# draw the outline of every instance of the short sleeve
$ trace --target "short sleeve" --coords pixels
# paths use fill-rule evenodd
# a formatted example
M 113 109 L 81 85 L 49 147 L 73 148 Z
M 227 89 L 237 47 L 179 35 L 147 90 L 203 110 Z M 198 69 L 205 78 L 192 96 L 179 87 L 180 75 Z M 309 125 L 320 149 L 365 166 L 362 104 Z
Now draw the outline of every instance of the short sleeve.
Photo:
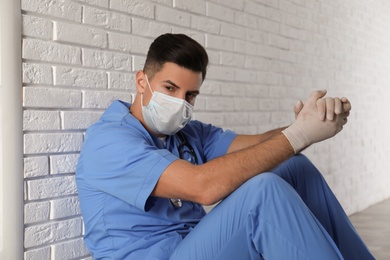
M 145 211 L 145 205 L 159 178 L 162 173 L 177 157 L 167 150 L 157 148 L 149 134 L 144 130 L 121 124 L 104 122 L 100 125 L 96 125 L 90 132 L 84 143 L 79 163 L 82 163 L 82 171 L 78 176 L 84 179 L 88 184 L 97 189 L 125 201 L 131 205 Z
M 214 126 L 210 124 L 206 124 L 199 121 L 193 120 L 184 130 L 189 137 L 190 141 L 194 143 L 192 144 L 202 150 L 202 156 L 204 163 L 218 157 L 225 155 L 232 142 L 237 135 L 237 134 L 229 130 L 223 130 L 222 128 Z

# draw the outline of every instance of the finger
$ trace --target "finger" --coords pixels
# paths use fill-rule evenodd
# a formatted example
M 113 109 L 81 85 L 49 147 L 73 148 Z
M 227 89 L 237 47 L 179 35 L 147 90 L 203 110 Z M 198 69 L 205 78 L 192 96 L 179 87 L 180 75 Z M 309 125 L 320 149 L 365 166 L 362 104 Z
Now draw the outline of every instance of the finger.
M 335 104 L 334 110 L 336 115 L 338 115 L 344 112 L 343 108 L 343 104 L 341 100 L 338 98 L 334 98 L 334 106 Z
M 312 92 L 309 97 L 309 100 L 318 100 L 320 98 L 324 97 L 326 95 L 327 91 L 328 90 L 322 89 L 324 90 L 317 90 Z
M 343 111 L 345 112 L 350 111 L 352 107 L 351 108 L 351 104 L 350 101 L 346 98 L 343 97 L 341 100 L 343 105 Z
M 335 106 L 334 99 L 332 98 L 327 98 L 325 99 L 326 103 L 326 118 L 331 121 L 333 120 L 334 116 L 334 110 Z
M 298 100 L 294 108 L 295 117 L 296 119 L 298 115 L 302 109 L 304 105 L 302 101 L 300 100 Z
M 317 109 L 319 117 L 320 120 L 323 121 L 326 119 L 326 103 L 325 99 L 321 99 L 323 98 L 317 100 Z

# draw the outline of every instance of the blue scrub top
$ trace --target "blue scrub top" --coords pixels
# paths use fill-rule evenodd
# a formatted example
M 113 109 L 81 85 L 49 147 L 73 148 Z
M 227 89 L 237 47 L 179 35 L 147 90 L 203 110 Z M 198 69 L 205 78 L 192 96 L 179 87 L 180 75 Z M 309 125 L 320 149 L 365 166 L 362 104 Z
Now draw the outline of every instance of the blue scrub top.
M 174 161 L 179 158 L 177 146 L 182 142 L 178 135 L 168 136 L 164 145 L 161 140 L 148 132 L 137 119 L 129 113 L 130 104 L 117 100 L 112 103 L 102 116 L 99 121 L 87 129 L 76 172 L 76 180 L 82 215 L 84 220 L 85 230 L 84 240 L 94 259 L 168 259 L 171 254 L 180 242 L 202 218 L 206 214 L 200 204 L 184 201 L 182 207 L 178 208 L 172 205 L 169 199 L 153 197 L 151 194 L 162 172 Z M 198 165 L 225 154 L 236 134 L 230 131 L 224 131 L 220 128 L 193 120 L 182 130 L 187 140 L 197 154 Z

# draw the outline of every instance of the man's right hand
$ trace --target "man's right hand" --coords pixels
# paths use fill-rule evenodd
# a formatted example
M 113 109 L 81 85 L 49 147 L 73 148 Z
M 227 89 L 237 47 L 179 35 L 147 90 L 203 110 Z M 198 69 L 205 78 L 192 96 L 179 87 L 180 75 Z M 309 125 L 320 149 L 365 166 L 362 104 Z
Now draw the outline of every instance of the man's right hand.
M 322 99 L 326 94 L 325 90 L 313 91 L 296 117 L 296 121 L 282 132 L 287 138 L 294 149 L 295 152 L 297 153 L 308 146 L 312 144 L 332 137 L 341 131 L 344 124 L 346 124 L 350 108 L 349 100 L 345 99 L 347 104 L 344 107 L 340 108 L 340 103 L 338 98 L 330 98 Z M 337 106 L 337 113 L 332 113 L 332 119 L 330 120 L 328 116 L 325 120 L 319 116 L 318 106 L 317 102 L 320 100 L 324 100 L 328 103 L 334 102 Z M 349 109 L 347 108 L 349 104 Z

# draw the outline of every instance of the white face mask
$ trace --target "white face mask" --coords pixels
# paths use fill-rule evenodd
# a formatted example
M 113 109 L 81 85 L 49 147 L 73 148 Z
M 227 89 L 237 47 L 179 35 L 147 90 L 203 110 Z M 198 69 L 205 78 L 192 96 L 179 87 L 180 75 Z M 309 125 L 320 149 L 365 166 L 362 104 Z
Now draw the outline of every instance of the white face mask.
M 185 100 L 178 98 L 173 97 L 156 91 L 152 92 L 147 76 L 145 75 L 148 86 L 152 94 L 152 96 L 147 106 L 143 106 L 143 96 L 141 96 L 142 115 L 147 125 L 154 133 L 159 134 L 168 135 L 172 135 L 176 133 L 182 129 L 191 119 L 192 114 L 193 110 L 193 106 Z

